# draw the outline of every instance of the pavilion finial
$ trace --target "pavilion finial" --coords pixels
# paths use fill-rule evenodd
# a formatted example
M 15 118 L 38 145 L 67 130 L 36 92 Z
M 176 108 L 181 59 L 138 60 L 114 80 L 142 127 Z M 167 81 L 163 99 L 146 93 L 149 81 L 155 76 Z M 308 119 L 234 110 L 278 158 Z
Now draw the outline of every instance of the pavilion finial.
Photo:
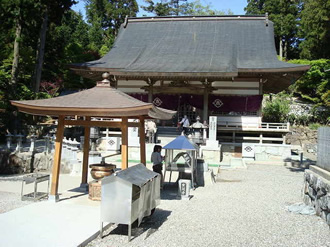
M 102 81 L 98 81 L 97 84 L 98 87 L 110 87 L 110 82 L 109 77 L 110 79 L 110 74 L 107 72 L 103 73 L 102 76 L 103 80 Z

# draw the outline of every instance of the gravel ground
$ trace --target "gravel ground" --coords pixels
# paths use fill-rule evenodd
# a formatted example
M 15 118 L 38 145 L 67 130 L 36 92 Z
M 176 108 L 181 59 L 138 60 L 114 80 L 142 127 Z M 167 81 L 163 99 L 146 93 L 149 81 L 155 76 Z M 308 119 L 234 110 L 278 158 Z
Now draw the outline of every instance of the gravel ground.
M 0 214 L 3 213 L 7 212 L 14 209 L 27 205 L 33 202 L 28 201 L 21 201 L 21 197 L 19 193 L 5 192 L 0 191 Z
M 112 226 L 106 231 L 103 239 L 97 238 L 87 246 L 144 246 L 239 246 L 289 246 L 306 247 L 315 246 L 319 247 L 330 246 L 330 229 L 322 219 L 316 216 L 298 215 L 287 211 L 286 206 L 302 201 L 301 194 L 303 179 L 303 173 L 301 169 L 272 165 L 249 165 L 247 170 L 222 170 L 218 179 L 218 183 L 207 187 L 201 187 L 192 192 L 193 198 L 189 201 L 176 200 L 176 191 L 174 187 L 165 189 L 162 195 L 162 200 L 160 205 L 156 210 L 153 216 L 143 222 L 138 228 L 134 227 L 132 233 L 134 237 L 128 244 L 127 239 L 127 226 Z

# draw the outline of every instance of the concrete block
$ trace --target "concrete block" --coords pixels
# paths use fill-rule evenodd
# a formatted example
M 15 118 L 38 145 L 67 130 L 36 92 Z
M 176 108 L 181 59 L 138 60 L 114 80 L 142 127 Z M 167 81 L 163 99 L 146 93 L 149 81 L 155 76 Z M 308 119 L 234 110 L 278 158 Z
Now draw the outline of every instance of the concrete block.
M 202 156 L 205 162 L 207 162 L 209 164 L 216 164 L 220 162 L 221 153 L 220 150 L 207 150 L 203 149 L 202 152 Z
M 255 156 L 254 143 L 242 143 L 242 157 L 245 158 L 254 158 Z
M 266 152 L 263 152 L 259 153 L 255 153 L 255 160 L 258 161 L 265 161 L 269 159 L 269 157 Z

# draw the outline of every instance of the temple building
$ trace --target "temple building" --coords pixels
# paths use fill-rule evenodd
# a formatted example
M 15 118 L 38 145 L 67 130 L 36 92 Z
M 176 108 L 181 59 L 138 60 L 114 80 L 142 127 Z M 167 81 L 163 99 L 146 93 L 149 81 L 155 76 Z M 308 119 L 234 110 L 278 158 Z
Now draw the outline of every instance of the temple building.
M 275 47 L 273 23 L 265 16 L 177 16 L 173 17 L 151 17 L 127 18 L 121 28 L 111 51 L 99 60 L 71 65 L 72 70 L 83 77 L 99 81 L 103 72 L 110 72 L 112 84 L 118 89 L 140 100 L 168 109 L 178 111 L 177 118 L 167 122 L 166 125 L 173 125 L 185 114 L 192 122 L 199 114 L 204 122 L 210 116 L 217 116 L 221 120 L 230 119 L 234 116 L 250 116 L 261 121 L 261 110 L 262 94 L 267 93 L 276 93 L 281 91 L 297 80 L 304 72 L 308 70 L 310 66 L 287 63 L 278 60 Z

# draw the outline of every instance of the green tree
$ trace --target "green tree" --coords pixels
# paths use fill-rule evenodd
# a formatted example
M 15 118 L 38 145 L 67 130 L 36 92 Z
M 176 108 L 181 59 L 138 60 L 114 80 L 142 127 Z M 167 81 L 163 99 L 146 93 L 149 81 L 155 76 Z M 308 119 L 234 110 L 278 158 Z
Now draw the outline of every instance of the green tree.
M 6 47 L 6 49 L 2 49 L 2 53 L 3 59 L 7 59 L 9 54 L 12 60 L 11 73 L 10 81 L 9 79 L 8 83 L 8 92 L 10 93 L 16 87 L 18 80 L 20 69 L 21 46 L 22 46 L 24 35 L 29 28 L 33 27 L 33 23 L 24 21 L 27 20 L 33 20 L 34 14 L 35 14 L 32 10 L 35 8 L 36 4 L 33 0 L 4 0 L 0 2 L 0 32 L 5 37 L 1 40 L 7 42 L 0 47 Z
M 186 3 L 181 6 L 181 10 L 182 15 L 202 16 L 205 15 L 233 15 L 233 13 L 229 8 L 227 11 L 217 10 L 213 9 L 211 4 L 209 4 L 203 5 L 200 0 L 194 0 L 196 1 L 188 2 Z
M 290 1 L 286 0 L 247 0 L 248 3 L 245 9 L 247 15 L 252 15 L 269 14 L 269 19 L 274 22 L 274 27 L 275 37 L 279 54 L 281 59 L 283 56 L 287 58 L 293 58 L 297 57 L 298 51 L 297 43 L 299 42 L 299 38 L 297 36 L 299 20 L 299 13 L 301 5 L 300 0 L 294 0 Z
M 210 4 L 203 5 L 200 0 L 196 0 L 191 2 L 187 2 L 186 0 L 167 0 L 169 1 L 163 0 L 159 2 L 151 0 L 145 0 L 143 1 L 149 5 L 145 6 L 141 6 L 144 10 L 157 16 L 164 16 L 179 15 L 183 16 L 192 15 L 221 15 L 230 14 L 228 15 L 234 14 L 228 9 L 227 13 L 224 11 L 214 10 Z
M 156 2 L 152 0 L 145 0 L 143 1 L 149 5 L 145 6 L 141 6 L 142 9 L 157 16 L 168 16 L 172 14 L 172 9 L 168 2 L 160 1 L 162 2 Z
M 46 38 L 47 29 L 48 29 L 49 22 L 54 22 L 59 23 L 65 11 L 69 10 L 70 8 L 75 2 L 74 0 L 52 0 L 54 1 L 41 0 L 40 5 L 40 11 L 42 14 L 42 18 L 40 31 L 38 43 L 38 47 L 36 55 L 36 63 L 32 81 L 33 81 L 34 89 L 35 92 L 39 92 L 41 77 L 42 70 L 44 58 Z
M 301 64 L 309 64 L 311 67 L 295 84 L 291 86 L 291 90 L 295 93 L 299 95 L 303 98 L 315 104 L 322 105 L 330 107 L 330 59 L 321 59 L 319 60 L 315 60 L 311 61 L 307 60 L 293 60 L 289 61 L 290 63 Z
M 91 27 L 91 34 L 90 38 L 96 49 L 100 49 L 104 44 L 109 48 L 112 46 L 114 39 L 117 35 L 121 24 L 125 21 L 126 16 L 135 17 L 138 10 L 138 6 L 135 0 L 86 0 L 86 10 L 87 20 Z
M 301 32 L 300 34 L 303 39 L 301 46 L 301 57 L 307 59 L 330 58 L 330 0 L 305 0 L 303 6 L 301 13 Z

